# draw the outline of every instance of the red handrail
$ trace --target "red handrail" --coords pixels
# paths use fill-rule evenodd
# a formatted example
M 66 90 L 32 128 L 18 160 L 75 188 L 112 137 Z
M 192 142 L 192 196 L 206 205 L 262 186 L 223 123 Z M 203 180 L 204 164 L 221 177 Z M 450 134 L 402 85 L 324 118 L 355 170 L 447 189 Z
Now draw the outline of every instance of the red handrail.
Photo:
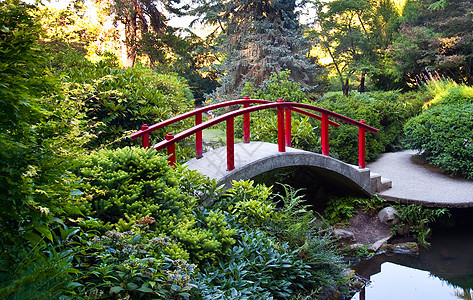
M 365 168 L 365 131 L 376 132 L 379 130 L 365 124 L 363 120 L 359 122 L 347 117 L 325 109 L 307 104 L 286 102 L 281 99 L 277 102 L 246 98 L 215 104 L 194 110 L 172 118 L 151 126 L 143 125 L 142 129 L 132 134 L 131 138 L 143 137 L 143 147 L 149 147 L 149 133 L 153 131 L 187 118 L 194 116 L 196 117 L 195 126 L 183 131 L 175 136 L 168 134 L 165 140 L 156 144 L 152 147 L 158 150 L 168 147 L 168 154 L 171 157 L 170 164 L 175 164 L 174 144 L 179 141 L 196 133 L 196 158 L 202 157 L 202 130 L 224 121 L 227 121 L 227 169 L 230 170 L 234 169 L 234 118 L 240 115 L 244 115 L 244 142 L 248 143 L 250 139 L 249 120 L 249 114 L 252 112 L 272 108 L 277 108 L 278 124 L 278 148 L 280 152 L 285 152 L 285 146 L 290 146 L 291 140 L 291 110 L 314 118 L 322 121 L 321 134 L 322 153 L 329 156 L 329 136 L 328 131 L 329 125 L 337 127 L 341 125 L 330 120 L 329 117 L 335 118 L 355 126 L 359 127 L 359 164 L 360 168 Z M 214 109 L 228 106 L 244 104 L 244 108 L 227 113 L 202 123 L 202 113 Z M 307 109 L 321 113 L 321 116 L 306 111 L 301 109 Z M 249 106 L 254 103 L 261 104 L 256 106 Z

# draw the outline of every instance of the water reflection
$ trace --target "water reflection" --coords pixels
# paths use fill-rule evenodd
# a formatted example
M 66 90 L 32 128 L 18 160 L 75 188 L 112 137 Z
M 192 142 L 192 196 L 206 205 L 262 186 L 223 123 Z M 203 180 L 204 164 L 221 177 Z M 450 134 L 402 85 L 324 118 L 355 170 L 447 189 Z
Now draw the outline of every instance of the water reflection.
M 364 291 L 357 294 L 351 299 L 358 300 L 376 300 L 381 299 L 385 300 L 414 299 L 444 300 L 453 299 L 471 299 L 471 290 L 456 288 L 447 282 L 442 280 L 437 277 L 433 276 L 428 272 L 415 269 L 388 262 L 381 264 L 381 272 L 370 277 L 371 283 Z
M 378 255 L 367 261 L 361 262 L 355 266 L 355 271 L 362 276 L 371 280 L 372 284 L 365 288 L 365 291 L 357 294 L 352 299 L 356 300 L 401 299 L 427 299 L 431 300 L 456 299 L 472 299 L 473 289 L 473 233 L 452 230 L 434 236 L 431 249 L 422 251 L 419 256 L 391 254 Z

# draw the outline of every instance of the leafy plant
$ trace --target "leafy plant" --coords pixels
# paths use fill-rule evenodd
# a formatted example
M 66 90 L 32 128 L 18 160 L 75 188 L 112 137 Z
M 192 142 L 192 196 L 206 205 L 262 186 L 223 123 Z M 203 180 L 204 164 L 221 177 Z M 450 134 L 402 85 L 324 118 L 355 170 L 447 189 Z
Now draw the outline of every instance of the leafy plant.
M 153 218 L 142 218 L 130 232 L 107 231 L 103 236 L 96 236 L 88 240 L 86 246 L 82 248 L 79 255 L 82 274 L 77 292 L 89 299 L 94 299 L 106 297 L 130 297 L 134 299 L 148 299 L 154 297 L 165 298 L 184 297 L 189 296 L 188 291 L 195 287 L 189 282 L 196 270 L 196 266 L 180 259 L 172 260 L 164 252 L 164 248 L 172 243 L 170 238 L 163 236 L 153 236 L 153 231 L 143 230 L 153 223 Z
M 471 116 L 473 112 L 473 104 L 465 104 L 463 105 L 450 105 L 434 107 L 426 110 L 418 116 L 410 120 L 405 126 L 406 144 L 413 149 L 417 149 L 426 160 L 435 166 L 440 168 L 450 174 L 467 178 L 473 180 L 473 128 L 471 120 Z
M 76 275 L 79 271 L 73 267 L 74 252 L 69 249 L 68 245 L 80 229 L 76 227 L 68 227 L 57 219 L 57 222 L 53 224 L 38 226 L 34 229 L 22 233 L 22 235 L 17 237 L 17 245 L 8 245 L 0 255 L 0 298 L 5 299 L 42 299 L 59 298 L 69 294 L 77 286 Z
M 157 73 L 150 68 L 140 65 L 125 69 L 118 67 L 117 59 L 109 54 L 101 56 L 96 62 L 89 61 L 79 53 L 71 49 L 66 49 L 55 56 L 54 71 L 61 75 L 70 97 L 82 105 L 88 121 L 87 132 L 94 137 L 86 146 L 90 149 L 96 149 L 100 147 L 115 147 L 135 145 L 140 142 L 128 138 L 130 133 L 141 128 L 143 124 L 151 125 L 167 119 L 193 108 L 193 96 L 185 80 L 174 75 Z M 182 127 L 191 123 L 180 123 L 154 133 L 151 137 L 158 136 L 163 139 L 166 132 L 178 131 Z
M 235 299 L 253 299 L 286 298 L 291 296 L 295 291 L 309 288 L 316 283 L 311 276 L 310 266 L 297 257 L 297 251 L 292 251 L 287 243 L 279 243 L 259 230 L 240 231 L 241 238 L 229 253 L 228 260 L 221 261 L 217 268 L 207 269 L 200 274 L 196 283 L 203 299 L 224 299 L 228 297 Z
M 296 82 L 290 78 L 291 70 L 285 70 L 278 73 L 272 73 L 268 80 L 264 82 L 261 88 L 256 89 L 250 81 L 245 83 L 244 91 L 242 97 L 247 95 L 253 98 L 275 101 L 282 99 L 287 102 L 294 102 L 299 103 L 303 102 L 307 100 L 307 95 L 303 91 L 300 83 Z
M 66 98 L 61 89 L 58 81 L 48 72 L 46 52 L 39 45 L 40 26 L 34 14 L 34 7 L 19 1 L 9 0 L 0 2 L 0 53 L 0 136 L 0 244 L 18 243 L 19 230 L 28 231 L 30 228 L 50 222 L 53 216 L 59 212 L 73 187 L 71 183 L 74 179 L 69 172 L 77 155 L 80 151 L 77 145 L 88 140 L 86 134 L 81 133 L 80 106 Z
M 322 99 L 317 105 L 348 117 L 355 120 L 364 120 L 367 124 L 380 130 L 376 133 L 366 132 L 366 158 L 368 161 L 376 159 L 379 155 L 387 150 L 393 150 L 401 148 L 401 143 L 403 131 L 403 127 L 407 120 L 416 115 L 420 112 L 423 104 L 427 100 L 420 96 L 415 94 L 401 94 L 395 90 L 391 92 L 353 93 L 348 97 L 337 94 Z M 358 156 L 358 127 L 340 122 L 341 126 L 337 128 L 330 129 L 330 151 L 331 155 L 349 163 L 356 164 Z
M 338 197 L 334 196 L 329 198 L 327 202 L 327 206 L 324 212 L 326 219 L 331 223 L 339 223 L 347 221 L 355 215 L 358 209 L 362 209 L 366 211 L 375 211 L 379 209 L 383 204 L 385 200 L 377 196 L 369 198 L 363 197 Z
M 397 212 L 396 214 L 399 218 L 400 222 L 393 227 L 393 232 L 408 235 L 406 234 L 412 233 L 416 234 L 419 244 L 426 247 L 430 245 L 426 240 L 426 239 L 431 231 L 429 225 L 434 222 L 440 217 L 445 215 L 449 216 L 450 214 L 447 208 L 437 209 L 431 209 L 423 208 L 421 205 L 411 204 L 409 205 L 395 205 Z
M 124 231 L 130 230 L 136 221 L 144 217 L 154 217 L 153 229 L 157 235 L 163 234 L 177 241 L 169 245 L 165 250 L 174 260 L 179 258 L 198 263 L 204 261 L 215 262 L 217 258 L 227 252 L 229 248 L 234 242 L 232 237 L 234 232 L 227 224 L 225 214 L 220 210 L 210 211 L 198 206 L 198 200 L 189 195 L 189 191 L 183 192 L 179 183 L 179 175 L 168 164 L 166 158 L 160 155 L 153 149 L 134 148 L 127 147 L 117 150 L 101 149 L 84 158 L 82 165 L 78 168 L 77 173 L 82 180 L 84 193 L 77 203 L 71 203 L 67 210 L 71 213 L 82 213 L 95 218 L 99 218 L 102 225 L 101 231 L 113 229 Z M 81 211 L 76 210 L 81 207 Z

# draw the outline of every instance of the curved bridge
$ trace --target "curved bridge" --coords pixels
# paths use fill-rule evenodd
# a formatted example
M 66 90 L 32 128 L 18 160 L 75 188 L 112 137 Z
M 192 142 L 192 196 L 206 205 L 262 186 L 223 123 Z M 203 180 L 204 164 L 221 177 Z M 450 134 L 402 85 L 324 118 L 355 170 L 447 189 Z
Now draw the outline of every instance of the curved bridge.
M 154 131 L 190 117 L 195 117 L 195 126 L 175 135 L 168 133 L 165 140 L 155 144 L 153 148 L 157 150 L 167 148 L 169 164 L 174 165 L 176 161 L 175 143 L 185 138 L 195 134 L 196 146 L 196 158 L 190 160 L 187 164 L 190 168 L 198 171 L 230 187 L 231 180 L 248 179 L 271 170 L 291 166 L 309 166 L 323 171 L 325 177 L 329 177 L 334 181 L 339 181 L 358 188 L 366 193 L 371 194 L 390 187 L 390 181 L 381 181 L 381 177 L 365 168 L 365 131 L 378 132 L 376 128 L 366 125 L 363 120 L 357 121 L 328 110 L 308 104 L 285 102 L 281 99 L 276 102 L 246 98 L 219 103 L 194 110 L 151 126 L 143 125 L 141 129 L 130 136 L 134 138 L 141 137 L 143 147 L 149 148 L 149 134 Z M 341 125 L 333 121 L 328 117 L 359 127 L 359 167 L 350 165 L 329 156 L 329 126 L 337 127 Z M 291 148 L 291 112 L 303 114 L 321 121 L 321 138 L 322 154 L 318 154 Z M 250 113 L 265 109 L 276 109 L 277 115 L 278 139 L 277 144 L 257 142 L 250 142 Z M 202 130 L 226 121 L 226 130 L 227 146 L 210 151 L 203 155 L 202 138 Z M 241 108 L 203 122 L 202 113 L 215 109 L 243 104 Z M 243 144 L 234 144 L 234 118 L 243 115 Z M 317 112 L 321 115 L 315 114 L 309 111 Z
M 258 175 L 277 169 L 287 167 L 309 166 L 314 168 L 325 177 L 329 177 L 331 182 L 335 181 L 339 185 L 351 189 L 360 190 L 368 194 L 374 193 L 378 186 L 371 186 L 371 181 L 370 170 L 366 168 L 362 169 L 356 166 L 350 165 L 331 157 L 307 151 L 291 148 L 286 148 L 286 152 L 278 152 L 278 145 L 264 142 L 252 142 L 250 143 L 240 143 L 235 145 L 235 169 L 227 172 L 225 163 L 226 157 L 226 149 L 223 147 L 205 153 L 204 157 L 200 159 L 194 158 L 184 164 L 190 169 L 195 170 L 213 179 L 229 188 L 233 180 L 245 180 L 250 179 Z

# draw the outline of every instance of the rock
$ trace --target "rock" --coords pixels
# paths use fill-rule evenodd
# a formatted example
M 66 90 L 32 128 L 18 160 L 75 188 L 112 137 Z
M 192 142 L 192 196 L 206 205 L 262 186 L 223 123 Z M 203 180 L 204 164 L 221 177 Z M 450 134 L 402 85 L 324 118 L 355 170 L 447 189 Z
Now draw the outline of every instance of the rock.
M 383 209 L 378 213 L 378 217 L 381 223 L 383 223 L 391 227 L 398 223 L 399 222 L 399 218 L 397 217 L 396 212 L 397 212 L 395 208 L 389 206 Z
M 348 247 L 350 250 L 354 250 L 363 248 L 364 246 L 364 245 L 360 243 L 356 243 L 354 244 L 353 244 Z
M 418 244 L 414 242 L 408 242 L 404 243 L 394 244 L 392 245 L 388 244 L 383 246 L 380 250 L 381 252 L 386 253 L 406 254 L 409 255 L 419 255 L 420 251 Z
M 383 238 L 377 241 L 370 246 L 367 250 L 370 252 L 376 252 L 393 236 L 391 235 L 388 236 Z
M 355 235 L 351 232 L 347 230 L 343 229 L 337 229 L 334 229 L 334 233 L 338 238 L 339 241 L 345 243 L 350 244 L 354 242 L 355 240 Z

